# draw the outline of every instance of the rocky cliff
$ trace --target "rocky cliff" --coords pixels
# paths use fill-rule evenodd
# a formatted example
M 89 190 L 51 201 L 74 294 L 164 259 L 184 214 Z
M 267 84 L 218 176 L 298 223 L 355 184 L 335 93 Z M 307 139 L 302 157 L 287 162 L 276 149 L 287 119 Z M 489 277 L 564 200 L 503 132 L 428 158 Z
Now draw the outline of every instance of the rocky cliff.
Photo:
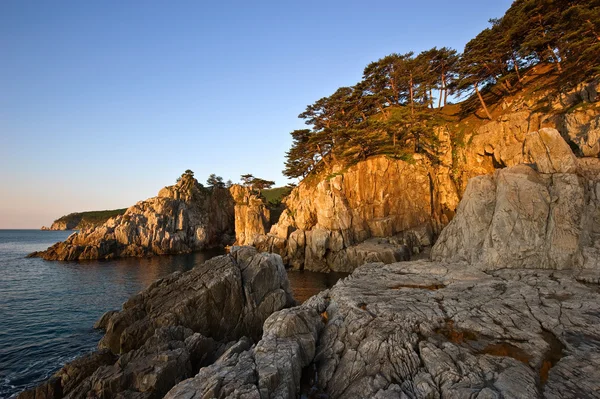
M 235 219 L 236 245 L 249 245 L 255 242 L 259 236 L 263 236 L 267 233 L 270 226 L 270 212 L 265 203 L 258 193 L 252 191 L 250 188 L 235 184 L 229 188 L 235 203 Z
M 19 398 L 51 399 L 64 397 L 75 398 L 161 398 L 177 383 L 196 374 L 201 367 L 212 363 L 217 358 L 261 338 L 263 322 L 273 312 L 294 304 L 285 270 L 279 256 L 271 254 L 258 254 L 255 249 L 246 247 L 233 249 L 230 254 L 214 258 L 185 273 L 178 272 L 157 281 L 144 290 L 130 298 L 119 312 L 109 312 L 100 319 L 96 327 L 107 330 L 99 345 L 99 350 L 67 364 L 46 382 L 34 389 L 21 393 Z
M 68 237 L 66 241 L 58 243 L 44 251 L 31 254 L 49 260 L 68 260 L 105 259 L 119 257 L 134 257 L 154 255 L 186 253 L 231 242 L 234 232 L 234 202 L 228 190 L 219 188 L 207 189 L 201 186 L 193 177 L 184 175 L 176 185 L 163 188 L 156 197 L 141 201 L 131 207 L 122 215 L 110 219 L 100 226 L 75 233 Z
M 576 158 L 558 131 L 551 129 L 542 129 L 538 132 L 527 134 L 519 157 L 529 163 L 498 170 L 492 175 L 479 176 L 471 179 L 455 218 L 443 232 L 433 248 L 432 256 L 434 260 L 467 261 L 484 269 L 495 269 L 499 267 L 558 269 L 585 268 L 600 268 L 600 158 Z
M 565 92 L 540 89 L 534 92 L 528 92 L 503 100 L 501 114 L 494 120 L 486 123 L 470 118 L 448 128 L 454 132 L 454 159 L 453 166 L 462 191 L 466 188 L 467 181 L 472 177 L 490 173 L 499 168 L 514 166 L 524 162 L 523 144 L 528 134 L 544 128 L 555 128 L 569 145 L 577 157 L 600 157 L 600 97 L 597 92 L 598 82 L 594 81 Z M 536 82 L 530 82 L 530 87 L 535 86 Z M 539 83 L 543 87 L 543 81 Z
M 443 227 L 450 222 L 466 189 L 466 183 L 473 177 L 493 174 L 496 170 L 529 162 L 533 152 L 548 151 L 555 157 L 567 154 L 556 162 L 570 162 L 569 173 L 574 174 L 579 164 L 576 157 L 598 158 L 600 151 L 600 105 L 596 81 L 563 93 L 539 90 L 535 93 L 525 92 L 503 101 L 501 114 L 494 121 L 486 122 L 470 117 L 435 129 L 437 147 L 431 153 L 414 155 L 408 161 L 391 159 L 383 156 L 368 159 L 347 168 L 337 167 L 320 174 L 306 178 L 285 200 L 286 209 L 277 223 L 269 228 L 260 199 L 240 196 L 238 201 L 240 212 L 236 217 L 236 237 L 239 244 L 255 246 L 260 249 L 280 254 L 286 263 L 296 268 L 323 271 L 351 271 L 365 262 L 380 261 L 387 263 L 406 259 L 432 244 Z M 545 147 L 543 135 L 547 128 L 555 128 L 564 140 L 553 140 L 557 147 Z M 590 188 L 581 195 L 590 196 Z
M 449 221 L 458 202 L 458 196 L 449 178 L 444 177 L 441 168 L 432 168 L 430 163 L 424 159 L 409 162 L 381 157 L 376 157 L 318 179 L 300 184 L 285 200 L 286 207 L 278 222 L 267 231 L 266 218 L 263 213 L 264 206 L 259 199 L 249 196 L 236 196 L 236 209 L 243 211 L 236 213 L 236 233 L 238 245 L 254 245 L 260 249 L 281 254 L 286 263 L 298 268 L 323 271 L 350 271 L 366 261 L 383 261 L 390 262 L 405 259 L 409 250 L 417 252 L 424 246 L 431 245 L 433 237 Z

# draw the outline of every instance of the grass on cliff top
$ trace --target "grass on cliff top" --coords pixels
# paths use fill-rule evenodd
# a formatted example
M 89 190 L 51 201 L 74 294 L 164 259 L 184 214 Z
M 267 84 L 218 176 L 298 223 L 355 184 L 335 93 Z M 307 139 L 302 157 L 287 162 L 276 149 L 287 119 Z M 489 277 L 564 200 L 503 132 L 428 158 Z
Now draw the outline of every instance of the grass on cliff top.
M 124 214 L 127 208 L 121 208 L 123 209 L 108 210 L 94 211 L 78 212 L 72 213 L 68 215 L 63 216 L 54 222 L 67 221 L 75 219 L 79 219 L 88 223 L 94 223 L 92 224 L 102 223 L 110 218 L 120 215 Z
M 268 189 L 264 189 L 260 192 L 265 199 L 268 204 L 277 204 L 281 202 L 291 191 L 290 187 L 285 186 L 283 187 L 279 187 Z

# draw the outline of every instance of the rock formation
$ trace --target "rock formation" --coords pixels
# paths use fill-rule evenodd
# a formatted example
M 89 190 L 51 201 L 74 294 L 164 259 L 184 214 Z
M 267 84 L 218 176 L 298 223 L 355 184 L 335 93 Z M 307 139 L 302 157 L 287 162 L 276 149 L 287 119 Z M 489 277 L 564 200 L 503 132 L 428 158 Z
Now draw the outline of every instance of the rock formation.
M 405 245 L 413 254 L 432 244 L 445 225 L 452 219 L 469 180 L 473 177 L 490 174 L 499 169 L 531 162 L 534 157 L 541 173 L 562 172 L 574 174 L 580 163 L 575 156 L 598 157 L 600 153 L 600 126 L 597 82 L 591 82 L 564 93 L 539 92 L 532 96 L 518 95 L 504 102 L 504 114 L 492 121 L 484 123 L 468 119 L 436 129 L 438 147 L 430 154 L 415 154 L 410 162 L 380 157 L 371 158 L 345 169 L 336 167 L 319 176 L 308 176 L 286 199 L 286 209 L 277 223 L 268 229 L 263 205 L 257 197 L 252 201 L 245 197 L 240 203 L 244 209 L 235 233 L 239 243 L 253 245 L 262 250 L 281 254 L 285 263 L 297 268 L 321 271 L 351 271 L 366 260 L 388 263 L 391 258 L 383 253 L 398 250 L 398 245 Z M 368 255 L 358 245 L 371 238 L 391 239 L 379 249 L 369 245 Z M 541 151 L 548 151 L 556 163 L 552 165 L 547 155 L 544 162 Z M 553 111 L 544 113 L 537 110 L 541 102 Z M 565 140 L 556 140 L 557 134 Z
M 255 242 L 258 237 L 267 233 L 270 226 L 270 212 L 265 203 L 260 197 L 258 193 L 253 192 L 249 187 L 234 184 L 229 188 L 235 203 L 235 219 L 236 245 L 250 245 Z
M 455 218 L 442 233 L 432 251 L 433 260 L 466 261 L 485 269 L 494 269 L 499 267 L 560 269 L 600 267 L 600 158 L 577 159 L 559 133 L 553 129 L 543 129 L 526 136 L 523 148 L 523 158 L 532 163 L 498 170 L 495 174 L 476 177 L 470 181 Z
M 361 266 L 349 277 L 298 307 L 277 312 L 266 320 L 262 339 L 254 348 L 243 342 L 192 378 L 177 384 L 165 397 L 170 399 L 215 397 L 222 398 L 296 398 L 301 393 L 308 397 L 351 398 L 438 398 L 442 397 L 515 398 L 570 398 L 595 397 L 600 389 L 600 332 L 600 291 L 577 281 L 570 272 L 519 270 L 505 270 L 489 273 L 474 270 L 467 265 L 417 261 L 389 265 L 371 264 Z
M 579 157 L 598 157 L 600 153 L 600 131 L 599 127 L 600 97 L 597 92 L 598 81 L 583 84 L 565 93 L 557 93 L 553 91 L 541 92 L 527 96 L 516 96 L 505 102 L 504 114 L 495 120 L 481 125 L 466 121 L 461 128 L 465 131 L 462 146 L 454 148 L 456 154 L 454 168 L 460 171 L 461 180 L 466 184 L 469 179 L 475 176 L 491 173 L 498 168 L 514 166 L 526 162 L 523 156 L 523 144 L 529 133 L 545 128 L 555 128 Z M 540 112 L 540 108 L 545 108 L 544 112 Z
M 98 326 L 105 329 L 106 333 L 99 344 L 99 351 L 80 358 L 66 365 L 45 383 L 34 389 L 22 393 L 19 397 L 40 399 L 53 398 L 117 397 L 160 398 L 177 383 L 196 374 L 201 367 L 210 364 L 223 353 L 230 353 L 241 345 L 250 345 L 252 341 L 260 339 L 264 321 L 273 312 L 294 304 L 283 263 L 277 254 L 258 254 L 253 247 L 233 248 L 230 254 L 214 258 L 185 273 L 178 272 L 159 280 L 127 301 L 120 312 L 110 312 L 99 320 Z
M 236 196 L 236 232 L 238 244 L 253 245 L 262 250 L 280 254 L 286 263 L 295 267 L 319 271 L 351 271 L 366 261 L 383 261 L 387 263 L 405 259 L 407 253 L 420 251 L 423 247 L 431 245 L 434 234 L 447 224 L 458 202 L 458 196 L 451 182 L 446 184 L 444 190 L 437 188 L 439 170 L 433 170 L 425 159 L 418 162 L 409 162 L 381 157 L 376 157 L 357 164 L 345 170 L 334 173 L 317 183 L 306 182 L 297 187 L 285 200 L 286 208 L 277 223 L 265 234 L 267 217 L 264 213 L 264 204 L 256 197 L 245 195 Z
M 112 218 L 102 225 L 95 228 L 85 229 L 68 237 L 66 241 L 58 243 L 44 251 L 31 254 L 49 260 L 67 260 L 106 259 L 118 257 L 135 257 L 153 255 L 187 253 L 229 242 L 234 233 L 234 202 L 228 190 L 219 188 L 207 189 L 201 186 L 192 176 L 184 175 L 176 185 L 163 188 L 156 197 L 141 201 L 129 208 L 123 215 Z

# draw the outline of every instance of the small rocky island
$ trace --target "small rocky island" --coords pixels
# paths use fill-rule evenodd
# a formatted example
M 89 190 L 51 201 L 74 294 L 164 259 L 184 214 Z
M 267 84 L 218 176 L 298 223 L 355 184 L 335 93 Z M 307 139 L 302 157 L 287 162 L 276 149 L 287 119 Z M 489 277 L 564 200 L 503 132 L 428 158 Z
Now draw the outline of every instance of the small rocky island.
M 110 219 L 102 225 L 77 232 L 68 237 L 66 241 L 58 243 L 44 251 L 28 255 L 49 260 L 61 260 L 65 261 L 95 259 L 108 259 L 122 257 L 136 257 L 152 255 L 187 253 L 217 246 L 221 246 L 234 243 L 234 202 L 228 190 L 224 188 L 206 188 L 199 184 L 191 173 L 184 173 L 175 185 L 162 188 L 156 197 L 141 201 L 127 209 L 123 214 Z

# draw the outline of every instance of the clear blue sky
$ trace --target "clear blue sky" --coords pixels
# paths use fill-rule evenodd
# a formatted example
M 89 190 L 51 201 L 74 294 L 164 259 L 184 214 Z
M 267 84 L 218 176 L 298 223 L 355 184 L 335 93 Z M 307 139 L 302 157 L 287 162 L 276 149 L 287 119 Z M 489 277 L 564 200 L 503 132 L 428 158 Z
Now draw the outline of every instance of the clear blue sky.
M 339 88 L 357 83 L 366 64 L 390 53 L 447 46 L 462 50 L 464 44 L 486 26 L 489 18 L 501 16 L 510 5 L 511 0 L 329 1 L 61 1 L 2 0 L 0 10 L 0 228 L 37 228 L 68 212 L 125 207 L 156 194 L 161 187 L 171 184 L 186 169 L 191 168 L 202 183 L 211 172 L 235 181 L 245 172 L 286 184 L 282 174 L 285 152 L 290 146 L 289 132 L 305 125 L 296 117 L 307 105 Z

